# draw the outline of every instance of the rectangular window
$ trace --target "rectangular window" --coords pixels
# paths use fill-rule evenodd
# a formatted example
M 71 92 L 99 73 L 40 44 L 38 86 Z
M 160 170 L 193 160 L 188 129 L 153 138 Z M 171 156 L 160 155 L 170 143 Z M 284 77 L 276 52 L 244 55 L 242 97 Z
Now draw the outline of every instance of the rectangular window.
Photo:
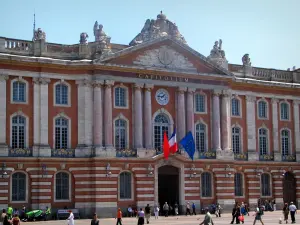
M 204 173 L 203 173 L 201 177 L 202 191 L 202 197 L 212 197 L 212 185 L 211 174 L 210 174 L 206 172 Z
M 196 112 L 206 113 L 204 112 L 206 112 L 205 103 L 205 95 L 196 94 L 195 97 L 195 106 Z
M 234 178 L 235 190 L 235 196 L 243 196 L 243 179 L 241 174 L 237 173 L 236 173 Z
M 240 116 L 240 107 L 239 100 L 234 98 L 233 100 L 232 98 L 232 116 Z
M 281 113 L 281 120 L 289 120 L 289 108 L 287 103 L 281 103 L 280 107 Z
M 15 81 L 13 84 L 13 101 L 16 102 L 26 102 L 26 84 L 21 82 Z
M 270 183 L 270 178 L 269 174 L 262 174 L 261 179 L 261 186 L 262 196 L 271 196 Z
M 258 104 L 258 114 L 259 118 L 267 118 L 267 103 L 263 101 L 260 101 Z
M 200 131 L 198 132 L 196 132 L 196 147 L 199 152 L 205 152 L 206 148 L 205 150 L 205 133 Z
M 132 189 L 131 178 L 131 174 L 127 172 L 124 172 L 120 174 L 120 199 L 131 199 L 132 195 L 131 191 Z
M 115 89 L 115 106 L 118 107 L 126 107 L 126 92 L 125 88 L 118 87 L 116 88 Z

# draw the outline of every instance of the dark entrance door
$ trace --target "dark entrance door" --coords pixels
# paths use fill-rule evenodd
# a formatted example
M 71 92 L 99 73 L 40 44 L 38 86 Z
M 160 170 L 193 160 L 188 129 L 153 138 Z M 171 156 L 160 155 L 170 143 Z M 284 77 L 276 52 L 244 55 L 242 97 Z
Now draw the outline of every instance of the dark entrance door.
M 163 204 L 166 202 L 171 206 L 173 207 L 176 202 L 179 206 L 179 169 L 175 167 L 167 165 L 168 166 L 163 166 L 158 169 L 158 199 L 160 206 L 161 210 L 163 208 Z
M 284 203 L 296 202 L 296 181 L 294 175 L 290 172 L 286 172 L 283 179 L 283 197 Z

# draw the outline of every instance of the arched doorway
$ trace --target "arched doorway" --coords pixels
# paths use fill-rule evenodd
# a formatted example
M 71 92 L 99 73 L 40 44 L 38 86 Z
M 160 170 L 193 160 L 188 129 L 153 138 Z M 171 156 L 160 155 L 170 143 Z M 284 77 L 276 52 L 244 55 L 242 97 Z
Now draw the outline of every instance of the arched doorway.
M 296 202 L 296 180 L 293 173 L 289 172 L 287 172 L 284 174 L 283 181 L 283 197 L 284 203 Z
M 180 200 L 179 191 L 179 169 L 173 166 L 167 165 L 166 165 L 159 168 L 158 169 L 158 201 L 160 205 L 161 209 L 162 209 L 164 203 L 166 202 L 173 207 L 176 202 L 179 206 L 179 198 Z

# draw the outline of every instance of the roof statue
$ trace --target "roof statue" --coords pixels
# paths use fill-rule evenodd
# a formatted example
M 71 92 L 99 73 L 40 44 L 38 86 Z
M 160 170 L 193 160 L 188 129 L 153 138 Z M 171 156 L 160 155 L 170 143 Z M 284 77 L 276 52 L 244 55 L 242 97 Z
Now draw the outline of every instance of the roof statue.
M 80 44 L 88 44 L 87 38 L 89 37 L 87 33 L 84 32 L 80 34 L 80 42 L 79 40 Z
M 170 37 L 179 41 L 185 44 L 186 44 L 186 42 L 184 38 L 180 33 L 176 24 L 168 20 L 161 10 L 161 13 L 157 15 L 157 19 L 155 20 L 151 20 L 149 19 L 146 21 L 144 26 L 140 33 L 131 41 L 129 45 L 131 46 L 139 44 L 158 38 L 166 36 L 170 36 Z
M 228 69 L 228 63 L 225 56 L 225 52 L 226 51 L 222 50 L 222 40 L 220 39 L 219 41 L 215 41 L 215 43 L 212 50 L 211 51 L 209 56 L 208 57 L 209 60 L 218 65 L 224 68 Z
M 108 36 L 103 30 L 103 25 L 98 25 L 98 24 L 97 20 L 94 25 L 94 33 L 96 45 L 96 51 L 95 56 L 96 54 L 96 58 L 102 58 L 112 53 L 111 48 L 111 42 L 110 44 L 111 37 Z
M 38 29 L 34 31 L 34 35 L 33 40 L 35 41 L 42 40 L 46 40 L 46 33 L 41 30 L 43 29 L 39 28 Z
M 249 54 L 245 54 L 242 58 L 243 66 L 251 66 L 251 62 L 250 59 Z

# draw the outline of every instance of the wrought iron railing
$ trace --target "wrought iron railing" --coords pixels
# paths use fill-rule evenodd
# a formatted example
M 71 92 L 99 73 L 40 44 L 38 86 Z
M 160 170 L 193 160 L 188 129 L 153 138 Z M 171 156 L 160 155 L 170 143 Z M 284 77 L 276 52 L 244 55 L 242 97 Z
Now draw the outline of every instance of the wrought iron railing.
M 289 162 L 295 162 L 296 160 L 296 155 L 294 154 L 290 155 L 283 155 L 282 157 L 282 161 Z
M 262 154 L 264 155 L 259 155 L 259 161 L 274 161 L 274 155 L 272 154 Z
M 75 149 L 52 149 L 51 151 L 51 155 L 52 157 L 65 158 L 74 158 L 75 156 Z
M 204 152 L 199 152 L 199 158 L 202 159 L 216 159 L 216 151 L 208 151 Z
M 32 157 L 32 149 L 30 148 L 11 148 L 10 147 L 8 156 L 11 157 Z
M 122 150 L 116 150 L 116 157 L 123 157 L 127 158 L 132 157 L 137 157 L 137 150 L 131 149 L 124 149 Z
M 243 161 L 247 161 L 248 159 L 248 153 L 246 152 L 242 152 L 244 153 L 238 153 L 234 154 L 234 159 L 236 160 Z

